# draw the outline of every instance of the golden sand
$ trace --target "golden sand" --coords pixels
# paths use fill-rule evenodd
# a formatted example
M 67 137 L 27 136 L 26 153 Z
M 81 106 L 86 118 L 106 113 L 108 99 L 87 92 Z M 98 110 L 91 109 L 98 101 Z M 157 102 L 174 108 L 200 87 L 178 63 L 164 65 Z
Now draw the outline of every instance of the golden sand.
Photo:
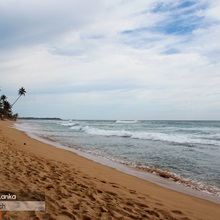
M 218 220 L 220 215 L 220 205 L 188 195 L 167 189 L 144 180 L 126 174 L 79 156 L 71 152 L 54 147 L 30 138 L 24 133 L 11 128 L 12 122 L 6 121 L 0 121 L 0 151 L 1 155 L 0 166 L 0 191 L 7 190 L 17 192 L 44 192 L 46 196 L 46 212 L 6 212 L 4 219 L 35 220 L 41 219 L 48 220 L 69 220 L 78 219 L 89 220 L 110 219 L 114 220 L 133 219 L 178 219 L 187 220 L 191 219 Z

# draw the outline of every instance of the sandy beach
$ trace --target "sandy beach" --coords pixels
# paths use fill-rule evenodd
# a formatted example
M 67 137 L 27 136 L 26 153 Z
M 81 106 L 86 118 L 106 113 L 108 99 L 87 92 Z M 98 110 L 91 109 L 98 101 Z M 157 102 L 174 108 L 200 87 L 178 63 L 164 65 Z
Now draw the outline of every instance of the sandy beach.
M 71 152 L 54 147 L 30 138 L 24 133 L 10 127 L 13 122 L 5 121 L 0 121 L 0 147 L 1 157 L 0 164 L 1 168 L 0 179 L 0 189 L 17 192 L 36 192 L 45 193 L 46 199 L 46 212 L 7 212 L 3 219 L 36 220 L 40 219 L 57 220 L 66 220 L 81 219 L 85 220 L 112 219 L 178 219 L 187 220 L 191 219 L 210 220 L 215 220 L 219 219 L 220 213 L 220 205 L 188 195 L 167 189 L 142 179 L 126 174 L 79 156 Z

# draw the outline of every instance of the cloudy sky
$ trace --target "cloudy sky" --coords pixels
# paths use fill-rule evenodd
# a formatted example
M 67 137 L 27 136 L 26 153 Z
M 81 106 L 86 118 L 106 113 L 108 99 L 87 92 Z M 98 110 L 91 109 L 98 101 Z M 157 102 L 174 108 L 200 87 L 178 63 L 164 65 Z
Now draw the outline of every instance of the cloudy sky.
M 13 108 L 13 112 L 18 112 L 20 116 L 56 117 L 82 119 L 190 119 L 197 120 L 220 119 L 220 0 L 104 0 L 19 0 L 0 0 L 0 94 L 5 94 L 11 103 L 16 99 L 18 89 L 23 86 L 27 90 L 27 94 L 19 100 Z

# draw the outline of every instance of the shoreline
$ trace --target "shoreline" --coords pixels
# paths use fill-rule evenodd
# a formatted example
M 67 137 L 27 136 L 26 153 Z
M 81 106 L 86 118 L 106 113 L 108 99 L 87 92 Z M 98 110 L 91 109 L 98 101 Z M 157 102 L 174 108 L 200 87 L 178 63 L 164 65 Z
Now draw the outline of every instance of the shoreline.
M 31 190 L 43 190 L 47 196 L 46 207 L 46 213 L 39 213 L 35 212 L 31 218 L 29 215 L 28 219 L 108 219 L 134 219 L 208 219 L 213 220 L 218 218 L 220 214 L 220 205 L 185 194 L 162 187 L 150 182 L 118 171 L 114 168 L 101 165 L 101 164 L 82 157 L 72 152 L 49 145 L 28 137 L 24 132 L 8 127 L 14 123 L 6 121 L 0 123 L 2 165 L 3 169 L 0 180 L 0 188 L 10 190 L 15 188 L 19 190 L 25 190 L 25 187 Z M 15 214 L 7 213 L 9 217 Z M 26 219 L 21 217 L 17 219 Z
M 180 179 L 179 178 L 180 182 L 172 180 L 163 177 L 159 175 L 159 173 L 154 174 L 146 170 L 141 169 L 136 167 L 132 167 L 126 164 L 116 162 L 107 158 L 101 157 L 97 155 L 81 150 L 70 147 L 48 137 L 35 134 L 28 133 L 28 132 L 20 129 L 13 126 L 14 129 L 24 132 L 28 136 L 36 140 L 53 146 L 57 148 L 69 151 L 90 160 L 115 169 L 119 171 L 139 178 L 145 180 L 163 187 L 169 189 L 196 197 L 219 204 L 220 204 L 220 196 L 211 193 L 207 191 L 203 191 L 200 189 L 196 189 L 197 185 L 191 185 L 192 182 L 189 181 L 188 186 L 183 184 L 188 182 L 184 179 Z

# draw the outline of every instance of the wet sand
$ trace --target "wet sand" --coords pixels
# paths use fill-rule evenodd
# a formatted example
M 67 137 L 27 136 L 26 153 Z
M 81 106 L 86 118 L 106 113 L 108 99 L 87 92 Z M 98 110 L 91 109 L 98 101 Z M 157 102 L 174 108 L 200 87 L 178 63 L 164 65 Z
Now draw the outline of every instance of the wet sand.
M 100 164 L 65 150 L 56 148 L 47 144 L 40 142 L 29 137 L 24 133 L 11 128 L 12 122 L 6 121 L 0 121 L 0 149 L 1 157 L 0 164 L 1 168 L 0 177 L 0 191 L 7 190 L 17 192 L 34 192 L 45 193 L 46 199 L 46 212 L 7 212 L 4 217 L 6 219 L 32 220 L 43 219 L 59 220 L 74 219 L 94 220 L 103 219 L 180 219 L 185 220 L 192 219 L 217 220 L 220 215 L 220 205 L 188 195 L 168 189 L 147 181 L 118 171 L 114 169 Z

